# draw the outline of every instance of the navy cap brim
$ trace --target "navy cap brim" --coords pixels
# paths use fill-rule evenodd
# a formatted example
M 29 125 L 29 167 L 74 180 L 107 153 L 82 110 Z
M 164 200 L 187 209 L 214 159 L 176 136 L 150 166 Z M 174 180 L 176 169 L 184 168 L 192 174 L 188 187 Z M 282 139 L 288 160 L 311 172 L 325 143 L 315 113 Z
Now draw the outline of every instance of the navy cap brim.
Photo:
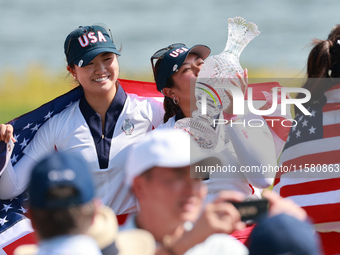
M 198 56 L 204 60 L 209 56 L 211 52 L 210 48 L 204 45 L 196 45 L 189 49 L 188 55 L 190 53 L 198 55 Z
M 211 52 L 210 48 L 204 45 L 195 45 L 182 54 L 177 57 L 169 57 L 170 50 L 165 56 L 164 56 L 158 70 L 156 81 L 157 89 L 161 92 L 166 85 L 168 78 L 170 78 L 182 65 L 186 58 L 187 58 L 188 54 L 195 54 L 204 60 L 209 56 Z M 182 46 L 181 46 L 171 50 L 171 52 L 175 51 L 177 49 L 182 48 Z
M 171 73 L 168 77 L 171 77 L 182 65 L 189 54 L 196 54 L 196 55 L 204 60 L 209 56 L 211 51 L 210 48 L 204 45 L 196 45 L 192 47 L 179 58 L 178 57 L 178 61 L 176 61 L 177 67 L 177 69 L 173 69 Z
M 119 51 L 117 49 L 113 48 L 103 47 L 99 47 L 101 48 L 96 48 L 88 52 L 79 58 L 76 59 L 72 62 L 76 65 L 80 67 L 83 67 L 90 63 L 96 56 L 104 52 L 111 52 L 115 54 L 120 56 L 121 55 Z

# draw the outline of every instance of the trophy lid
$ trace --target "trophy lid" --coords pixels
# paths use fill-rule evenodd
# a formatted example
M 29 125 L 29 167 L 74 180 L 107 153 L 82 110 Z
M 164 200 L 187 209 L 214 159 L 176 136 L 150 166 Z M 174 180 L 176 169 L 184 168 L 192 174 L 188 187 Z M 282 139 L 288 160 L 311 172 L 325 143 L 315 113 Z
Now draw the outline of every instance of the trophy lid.
M 223 52 L 227 52 L 233 54 L 239 58 L 243 50 L 248 44 L 251 40 L 253 40 L 256 36 L 260 34 L 260 31 L 258 31 L 258 26 L 255 24 L 251 22 L 246 23 L 245 19 L 241 17 L 237 17 L 233 18 L 229 18 L 228 21 L 228 39 L 226 45 L 226 46 Z

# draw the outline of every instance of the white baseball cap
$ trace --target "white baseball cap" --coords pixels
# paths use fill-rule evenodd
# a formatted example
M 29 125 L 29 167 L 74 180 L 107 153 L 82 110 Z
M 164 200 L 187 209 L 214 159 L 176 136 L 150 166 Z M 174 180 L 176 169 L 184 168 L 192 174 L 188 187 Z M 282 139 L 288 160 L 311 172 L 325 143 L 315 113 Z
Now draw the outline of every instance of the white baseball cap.
M 146 171 L 156 166 L 160 167 L 175 168 L 189 166 L 201 162 L 202 165 L 217 164 L 221 164 L 221 160 L 217 156 L 212 154 L 207 151 L 200 148 L 193 138 L 187 132 L 177 129 L 166 128 L 162 129 L 157 129 L 147 134 L 143 140 L 132 147 L 129 153 L 127 162 L 125 166 L 125 170 L 126 176 L 125 181 L 127 185 L 132 186 L 134 178 L 140 175 Z

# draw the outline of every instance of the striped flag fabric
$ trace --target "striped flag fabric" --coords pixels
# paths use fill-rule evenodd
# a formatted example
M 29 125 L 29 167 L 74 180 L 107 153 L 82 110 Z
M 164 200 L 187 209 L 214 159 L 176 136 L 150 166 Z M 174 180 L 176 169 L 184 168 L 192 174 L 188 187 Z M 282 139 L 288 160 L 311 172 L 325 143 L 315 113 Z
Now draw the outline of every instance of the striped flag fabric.
M 332 231 L 340 233 L 340 147 L 340 85 L 336 85 L 326 91 L 321 99 L 315 100 L 309 103 L 307 110 L 312 114 L 309 116 L 298 113 L 295 118 L 297 125 L 291 129 L 280 160 L 280 164 L 281 168 L 275 179 L 273 190 L 279 193 L 283 197 L 288 197 L 303 208 L 312 219 L 316 230 L 322 233 L 326 233 Z
M 17 141 L 11 156 L 10 160 L 13 166 L 20 160 L 23 155 L 22 151 L 31 141 L 40 127 L 51 117 L 67 108 L 80 99 L 83 94 L 82 88 L 80 86 L 32 111 L 12 120 L 8 123 L 13 125 L 14 129 L 14 136 Z M 36 239 L 29 219 L 27 217 L 27 208 L 24 202 L 29 199 L 26 192 L 11 200 L 0 200 L 0 246 L 8 255 L 13 254 L 14 249 L 23 244 L 36 243 Z M 119 79 L 120 84 L 128 94 L 136 94 L 143 97 L 152 97 L 158 100 L 162 100 L 164 95 L 158 92 L 154 83 L 129 80 Z M 5 164 L 6 156 L 6 144 L 0 141 L 0 167 Z

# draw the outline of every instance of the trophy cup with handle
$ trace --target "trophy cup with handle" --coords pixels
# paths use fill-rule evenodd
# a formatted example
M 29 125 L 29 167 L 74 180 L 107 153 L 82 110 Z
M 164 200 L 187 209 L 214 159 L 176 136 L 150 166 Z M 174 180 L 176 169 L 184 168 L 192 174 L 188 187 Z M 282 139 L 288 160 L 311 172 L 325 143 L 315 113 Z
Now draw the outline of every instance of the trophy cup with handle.
M 206 59 L 203 66 L 198 75 L 195 86 L 195 93 L 197 110 L 193 111 L 192 118 L 184 118 L 175 122 L 175 128 L 183 129 L 192 134 L 202 149 L 213 149 L 217 145 L 218 139 L 218 135 L 212 126 L 214 120 L 228 105 L 230 101 L 222 86 L 231 85 L 230 78 L 236 78 L 238 72 L 243 74 L 243 69 L 240 64 L 239 59 L 240 55 L 249 42 L 255 38 L 260 33 L 256 24 L 249 22 L 247 23 L 245 19 L 240 17 L 228 18 L 228 38 L 225 49 L 218 55 L 211 56 Z M 202 111 L 203 107 L 206 110 Z

